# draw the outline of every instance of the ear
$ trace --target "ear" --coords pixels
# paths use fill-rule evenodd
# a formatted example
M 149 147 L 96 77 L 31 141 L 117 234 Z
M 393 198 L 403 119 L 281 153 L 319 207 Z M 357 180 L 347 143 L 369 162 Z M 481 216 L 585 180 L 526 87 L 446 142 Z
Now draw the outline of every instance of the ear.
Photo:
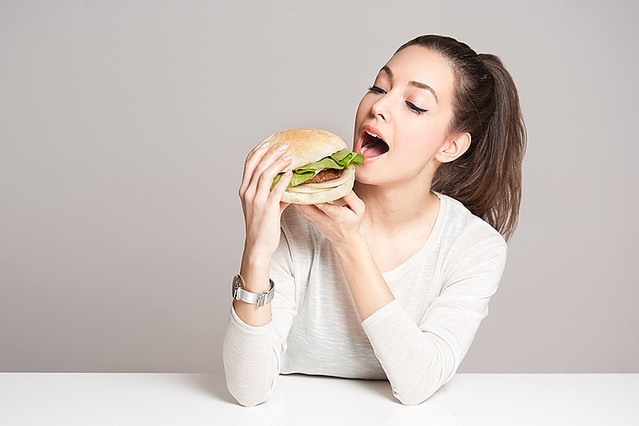
M 440 149 L 436 154 L 436 158 L 442 163 L 447 163 L 452 161 L 458 158 L 466 152 L 470 146 L 471 142 L 471 135 L 466 132 L 446 142 Z

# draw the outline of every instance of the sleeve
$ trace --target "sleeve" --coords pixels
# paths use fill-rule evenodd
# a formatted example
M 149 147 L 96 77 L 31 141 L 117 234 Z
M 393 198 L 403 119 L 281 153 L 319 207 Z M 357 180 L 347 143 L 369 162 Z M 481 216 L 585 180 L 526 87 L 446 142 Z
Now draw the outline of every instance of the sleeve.
M 505 265 L 506 255 L 505 241 L 500 244 L 485 245 L 473 255 L 459 256 L 457 261 L 446 275 L 441 294 L 432 301 L 419 325 L 415 323 L 402 308 L 397 300 L 391 302 L 363 321 L 362 325 L 370 341 L 376 356 L 386 373 L 395 397 L 402 403 L 408 405 L 418 404 L 424 401 L 451 379 L 468 350 L 481 322 L 488 312 L 488 302 L 497 289 Z
M 293 273 L 293 265 L 288 243 L 284 233 L 282 232 L 279 246 L 271 262 L 270 275 L 275 284 L 275 295 L 272 302 L 272 317 L 268 324 L 258 327 L 249 325 L 241 320 L 232 307 L 223 343 L 223 363 L 228 390 L 241 405 L 252 406 L 262 403 L 270 397 L 280 370 L 280 357 L 286 349 L 286 341 L 297 307 L 297 293 Z

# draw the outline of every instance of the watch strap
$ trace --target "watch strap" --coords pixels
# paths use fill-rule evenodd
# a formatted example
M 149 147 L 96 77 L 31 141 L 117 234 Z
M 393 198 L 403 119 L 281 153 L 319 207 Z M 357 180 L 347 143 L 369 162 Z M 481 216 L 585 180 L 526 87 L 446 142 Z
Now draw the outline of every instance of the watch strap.
M 254 304 L 258 306 L 263 306 L 266 304 L 271 302 L 274 296 L 274 283 L 270 278 L 269 281 L 270 286 L 267 291 L 260 293 L 251 292 L 242 288 L 243 283 L 243 278 L 238 273 L 233 279 L 232 295 L 234 300 L 239 300 L 250 304 Z

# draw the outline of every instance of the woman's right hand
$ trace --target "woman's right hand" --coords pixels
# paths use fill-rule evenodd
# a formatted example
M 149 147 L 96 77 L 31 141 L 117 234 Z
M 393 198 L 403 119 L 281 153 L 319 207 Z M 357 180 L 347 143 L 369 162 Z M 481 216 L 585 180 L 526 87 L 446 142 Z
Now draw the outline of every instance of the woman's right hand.
M 246 226 L 245 255 L 258 256 L 272 256 L 279 244 L 280 238 L 280 222 L 281 214 L 288 204 L 281 201 L 282 196 L 292 177 L 292 172 L 288 168 L 291 162 L 291 157 L 286 154 L 287 146 L 283 145 L 272 147 L 267 143 L 265 143 L 249 155 L 245 163 L 242 182 L 239 191 Z M 276 175 L 284 172 L 278 183 L 272 188 L 272 182 Z

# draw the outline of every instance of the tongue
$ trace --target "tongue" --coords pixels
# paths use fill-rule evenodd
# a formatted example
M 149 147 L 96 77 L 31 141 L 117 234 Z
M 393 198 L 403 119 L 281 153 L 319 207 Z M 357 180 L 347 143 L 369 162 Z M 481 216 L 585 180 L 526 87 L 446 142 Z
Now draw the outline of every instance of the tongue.
M 383 143 L 378 143 L 374 145 L 365 150 L 362 154 L 365 158 L 372 158 L 380 155 L 383 154 L 388 151 L 388 147 Z

